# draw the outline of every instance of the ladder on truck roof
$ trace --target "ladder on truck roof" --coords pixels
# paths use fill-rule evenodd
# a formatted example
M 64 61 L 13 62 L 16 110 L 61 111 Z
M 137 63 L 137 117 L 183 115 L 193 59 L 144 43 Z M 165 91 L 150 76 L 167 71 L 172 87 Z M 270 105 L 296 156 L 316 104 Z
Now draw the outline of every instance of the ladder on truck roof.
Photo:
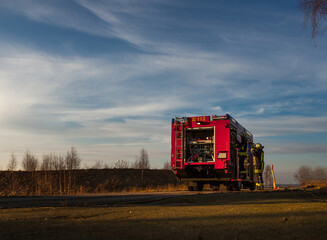
M 186 118 L 175 118 L 175 160 L 175 168 L 177 169 L 181 169 L 183 168 L 184 158 L 184 127 L 186 120 Z

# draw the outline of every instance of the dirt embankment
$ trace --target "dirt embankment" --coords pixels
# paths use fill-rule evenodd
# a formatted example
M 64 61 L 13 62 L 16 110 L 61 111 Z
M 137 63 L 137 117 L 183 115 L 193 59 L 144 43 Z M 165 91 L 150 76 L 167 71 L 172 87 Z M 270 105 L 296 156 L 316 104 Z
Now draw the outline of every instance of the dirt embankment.
M 44 195 L 71 194 L 98 193 L 128 191 L 136 191 L 154 188 L 169 188 L 178 184 L 176 178 L 172 172 L 168 170 L 144 170 L 142 175 L 142 170 L 136 169 L 90 169 L 86 170 L 73 170 L 51 171 L 37 171 L 33 172 L 19 171 L 4 171 L 0 172 L 0 196 Z

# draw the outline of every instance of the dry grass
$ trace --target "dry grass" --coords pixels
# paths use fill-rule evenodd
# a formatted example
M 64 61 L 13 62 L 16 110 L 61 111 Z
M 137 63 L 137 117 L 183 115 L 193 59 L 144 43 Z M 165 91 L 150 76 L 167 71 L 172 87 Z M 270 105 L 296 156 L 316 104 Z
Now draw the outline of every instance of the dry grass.
M 187 186 L 183 184 L 170 184 L 166 185 L 158 186 L 153 186 L 142 188 L 131 188 L 123 190 L 123 192 L 130 192 L 134 193 L 141 192 L 159 192 L 176 191 L 185 191 L 187 190 Z
M 305 183 L 301 186 L 306 189 L 310 188 L 311 190 L 311 188 L 318 189 L 327 188 L 327 180 L 319 180 L 321 181 L 315 180 L 309 180 L 305 182 L 303 182 Z
M 16 172 L 10 171 L 4 171 L 0 172 L 0 196 L 29 196 L 52 195 L 68 195 L 96 193 L 121 192 L 165 191 L 183 190 L 187 188 L 182 186 L 171 171 L 167 170 L 144 170 L 144 177 L 142 178 L 141 170 L 135 169 L 92 169 L 90 170 L 78 170 L 70 171 L 66 170 L 58 171 L 36 171 L 32 172 L 20 171 Z

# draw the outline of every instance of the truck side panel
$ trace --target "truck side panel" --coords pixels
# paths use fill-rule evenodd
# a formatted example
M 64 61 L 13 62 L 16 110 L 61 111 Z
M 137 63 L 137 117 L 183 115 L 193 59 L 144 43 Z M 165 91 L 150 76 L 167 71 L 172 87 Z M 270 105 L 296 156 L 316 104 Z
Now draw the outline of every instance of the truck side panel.
M 215 169 L 226 169 L 228 164 L 230 160 L 230 137 L 229 120 L 216 120 L 218 121 L 213 121 L 213 123 L 215 127 Z

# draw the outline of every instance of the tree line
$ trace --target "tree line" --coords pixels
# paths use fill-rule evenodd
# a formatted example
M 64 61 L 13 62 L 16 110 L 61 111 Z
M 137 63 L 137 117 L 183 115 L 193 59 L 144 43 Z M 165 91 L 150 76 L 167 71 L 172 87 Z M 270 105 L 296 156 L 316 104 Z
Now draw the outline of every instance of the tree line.
M 79 169 L 81 164 L 81 160 L 77 153 L 76 148 L 72 147 L 67 151 L 66 156 L 54 153 L 44 154 L 40 162 L 37 157 L 28 150 L 24 153 L 23 158 L 21 162 L 21 166 L 24 171 L 33 171 L 40 170 L 44 171 L 55 170 L 72 170 Z M 18 162 L 16 157 L 14 153 L 12 153 L 9 162 L 7 166 L 8 170 L 11 171 L 15 170 L 18 166 Z
M 41 161 L 32 153 L 27 150 L 24 154 L 21 162 L 21 166 L 24 171 L 34 171 L 39 170 L 43 171 L 60 170 L 71 170 L 80 169 L 82 161 L 77 152 L 77 150 L 75 147 L 71 147 L 65 155 L 53 153 L 43 154 Z M 105 164 L 100 160 L 96 161 L 93 165 L 89 167 L 86 165 L 82 168 L 103 169 L 113 168 L 122 169 L 132 168 L 137 169 L 150 169 L 150 163 L 148 151 L 143 148 L 139 150 L 139 154 L 135 158 L 134 162 L 130 162 L 125 160 L 119 160 L 115 162 L 111 165 Z M 8 171 L 13 171 L 17 169 L 18 165 L 18 161 L 16 155 L 12 153 L 9 160 L 7 167 Z M 170 169 L 170 162 L 165 162 L 162 169 Z
M 298 168 L 294 175 L 294 177 L 302 186 L 307 184 L 318 183 L 327 183 L 327 169 L 326 167 L 318 166 L 314 168 L 309 166 L 302 166 Z
M 14 171 L 18 166 L 18 162 L 14 153 L 12 153 L 7 167 L 9 171 L 5 171 L 1 172 L 0 183 L 0 196 L 2 191 L 7 195 L 62 194 L 71 194 L 87 192 L 94 192 L 111 191 L 118 188 L 120 180 L 116 178 L 105 178 L 104 181 L 98 179 L 98 175 L 109 171 L 100 171 L 95 175 L 93 169 L 106 169 L 110 170 L 109 166 L 100 161 L 95 162 L 94 166 L 88 167 L 82 167 L 90 170 L 84 171 L 80 170 L 82 161 L 77 152 L 76 148 L 71 147 L 65 155 L 53 153 L 44 154 L 40 160 L 33 154 L 29 151 L 25 152 L 20 163 L 23 171 Z M 124 160 L 119 160 L 113 164 L 111 168 L 123 168 L 138 169 L 142 171 L 131 171 L 135 174 L 140 174 L 138 178 L 141 182 L 137 183 L 146 186 L 146 179 L 150 177 L 145 170 L 150 169 L 149 154 L 143 147 L 132 163 Z M 93 177 L 84 183 L 82 176 L 88 173 L 93 173 Z M 114 177 L 115 171 L 111 171 Z

